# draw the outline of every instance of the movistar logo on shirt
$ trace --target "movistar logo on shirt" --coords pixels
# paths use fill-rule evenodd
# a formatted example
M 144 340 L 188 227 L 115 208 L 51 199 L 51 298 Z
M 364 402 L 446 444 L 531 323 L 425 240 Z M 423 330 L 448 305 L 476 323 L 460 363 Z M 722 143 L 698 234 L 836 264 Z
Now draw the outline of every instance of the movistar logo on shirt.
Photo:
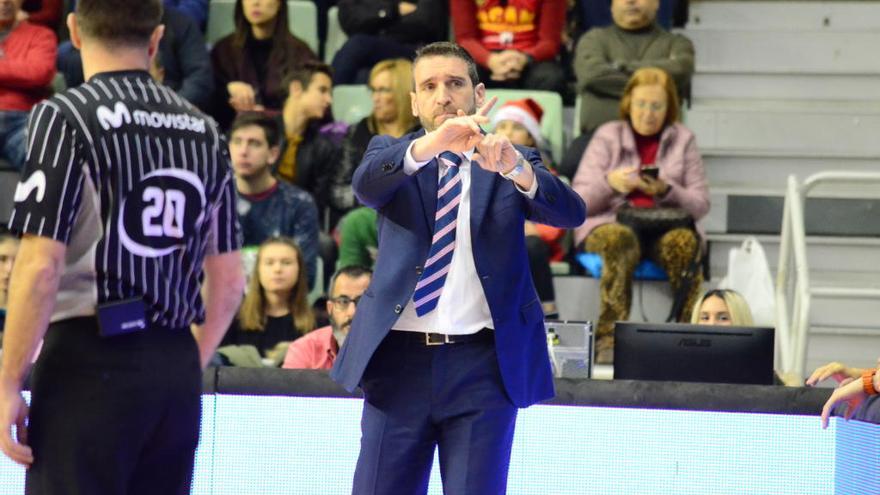
M 143 110 L 137 110 L 130 112 L 127 106 L 122 102 L 117 102 L 112 110 L 104 105 L 98 107 L 96 114 L 98 121 L 104 130 L 119 128 L 124 124 L 134 124 L 140 126 L 181 130 L 186 130 L 198 133 L 206 133 L 206 123 L 205 119 L 195 117 L 189 114 L 179 113 L 148 112 Z

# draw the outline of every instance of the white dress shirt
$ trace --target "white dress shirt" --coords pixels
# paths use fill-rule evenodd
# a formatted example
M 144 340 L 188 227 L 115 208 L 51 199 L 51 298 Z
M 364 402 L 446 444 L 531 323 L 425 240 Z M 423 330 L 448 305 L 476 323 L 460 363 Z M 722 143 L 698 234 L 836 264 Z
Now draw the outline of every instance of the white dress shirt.
M 450 269 L 435 309 L 420 317 L 416 313 L 412 297 L 407 303 L 403 311 L 392 329 L 397 330 L 455 335 L 473 334 L 484 328 L 494 328 L 490 310 L 474 263 L 470 222 L 471 159 L 474 149 L 463 153 L 464 158 L 459 167 L 462 189 L 456 224 L 456 238 Z M 430 161 L 418 162 L 411 155 L 411 143 L 404 158 L 404 172 L 412 176 Z M 537 177 L 528 191 L 524 191 L 517 186 L 518 190 L 530 198 L 534 198 L 537 190 Z M 446 173 L 447 166 L 442 160 L 438 160 L 440 171 L 438 179 Z

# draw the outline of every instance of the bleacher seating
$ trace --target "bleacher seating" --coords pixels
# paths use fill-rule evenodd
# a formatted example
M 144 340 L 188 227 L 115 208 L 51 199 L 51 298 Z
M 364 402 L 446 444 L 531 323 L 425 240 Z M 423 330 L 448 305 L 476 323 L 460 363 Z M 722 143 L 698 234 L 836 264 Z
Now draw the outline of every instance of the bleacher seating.
M 302 40 L 317 54 L 319 45 L 317 29 L 317 8 L 313 2 L 302 0 L 288 0 L 288 21 L 291 32 Z M 209 13 L 206 31 L 206 39 L 208 43 L 212 44 L 234 31 L 234 14 L 235 0 L 211 0 L 209 7 Z
M 330 64 L 336 52 L 343 46 L 347 39 L 347 36 L 339 23 L 337 6 L 333 6 L 328 10 L 327 19 L 328 26 L 327 33 L 327 37 L 325 41 L 325 54 L 324 59 L 326 63 Z
M 332 109 L 334 117 L 337 121 L 343 121 L 353 125 L 368 115 L 372 110 L 372 99 L 367 85 L 338 85 L 333 88 L 333 96 Z

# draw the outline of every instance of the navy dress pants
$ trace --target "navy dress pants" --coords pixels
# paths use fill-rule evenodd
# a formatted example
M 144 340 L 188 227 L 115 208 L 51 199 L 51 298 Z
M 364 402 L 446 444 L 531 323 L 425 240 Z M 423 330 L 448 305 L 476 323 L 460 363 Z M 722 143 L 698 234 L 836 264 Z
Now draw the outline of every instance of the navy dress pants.
M 517 409 L 509 399 L 503 386 L 494 346 L 494 330 L 483 330 L 479 340 L 428 347 L 423 334 L 391 330 L 375 352 L 362 380 L 365 399 L 362 420 L 362 442 L 353 485 L 353 495 L 415 495 L 426 494 L 435 448 L 438 452 L 443 487 L 445 495 L 495 495 L 505 493 Z

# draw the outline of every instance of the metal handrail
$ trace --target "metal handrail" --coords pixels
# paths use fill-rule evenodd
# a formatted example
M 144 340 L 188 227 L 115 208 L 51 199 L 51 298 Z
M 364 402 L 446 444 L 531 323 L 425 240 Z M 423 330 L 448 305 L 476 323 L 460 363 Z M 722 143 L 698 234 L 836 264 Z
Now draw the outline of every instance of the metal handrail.
M 776 318 L 778 354 L 776 365 L 787 376 L 795 375 L 802 378 L 805 374 L 806 354 L 809 337 L 809 313 L 812 295 L 831 295 L 835 297 L 880 298 L 880 291 L 870 287 L 857 287 L 811 288 L 807 256 L 804 220 L 804 204 L 810 192 L 819 185 L 857 182 L 862 184 L 868 182 L 880 184 L 880 172 L 826 171 L 811 175 L 800 186 L 795 175 L 788 176 L 783 213 L 776 285 Z M 789 282 L 794 284 L 792 291 L 793 300 L 790 309 L 788 303 Z M 793 274 L 789 267 L 793 260 L 794 266 Z

